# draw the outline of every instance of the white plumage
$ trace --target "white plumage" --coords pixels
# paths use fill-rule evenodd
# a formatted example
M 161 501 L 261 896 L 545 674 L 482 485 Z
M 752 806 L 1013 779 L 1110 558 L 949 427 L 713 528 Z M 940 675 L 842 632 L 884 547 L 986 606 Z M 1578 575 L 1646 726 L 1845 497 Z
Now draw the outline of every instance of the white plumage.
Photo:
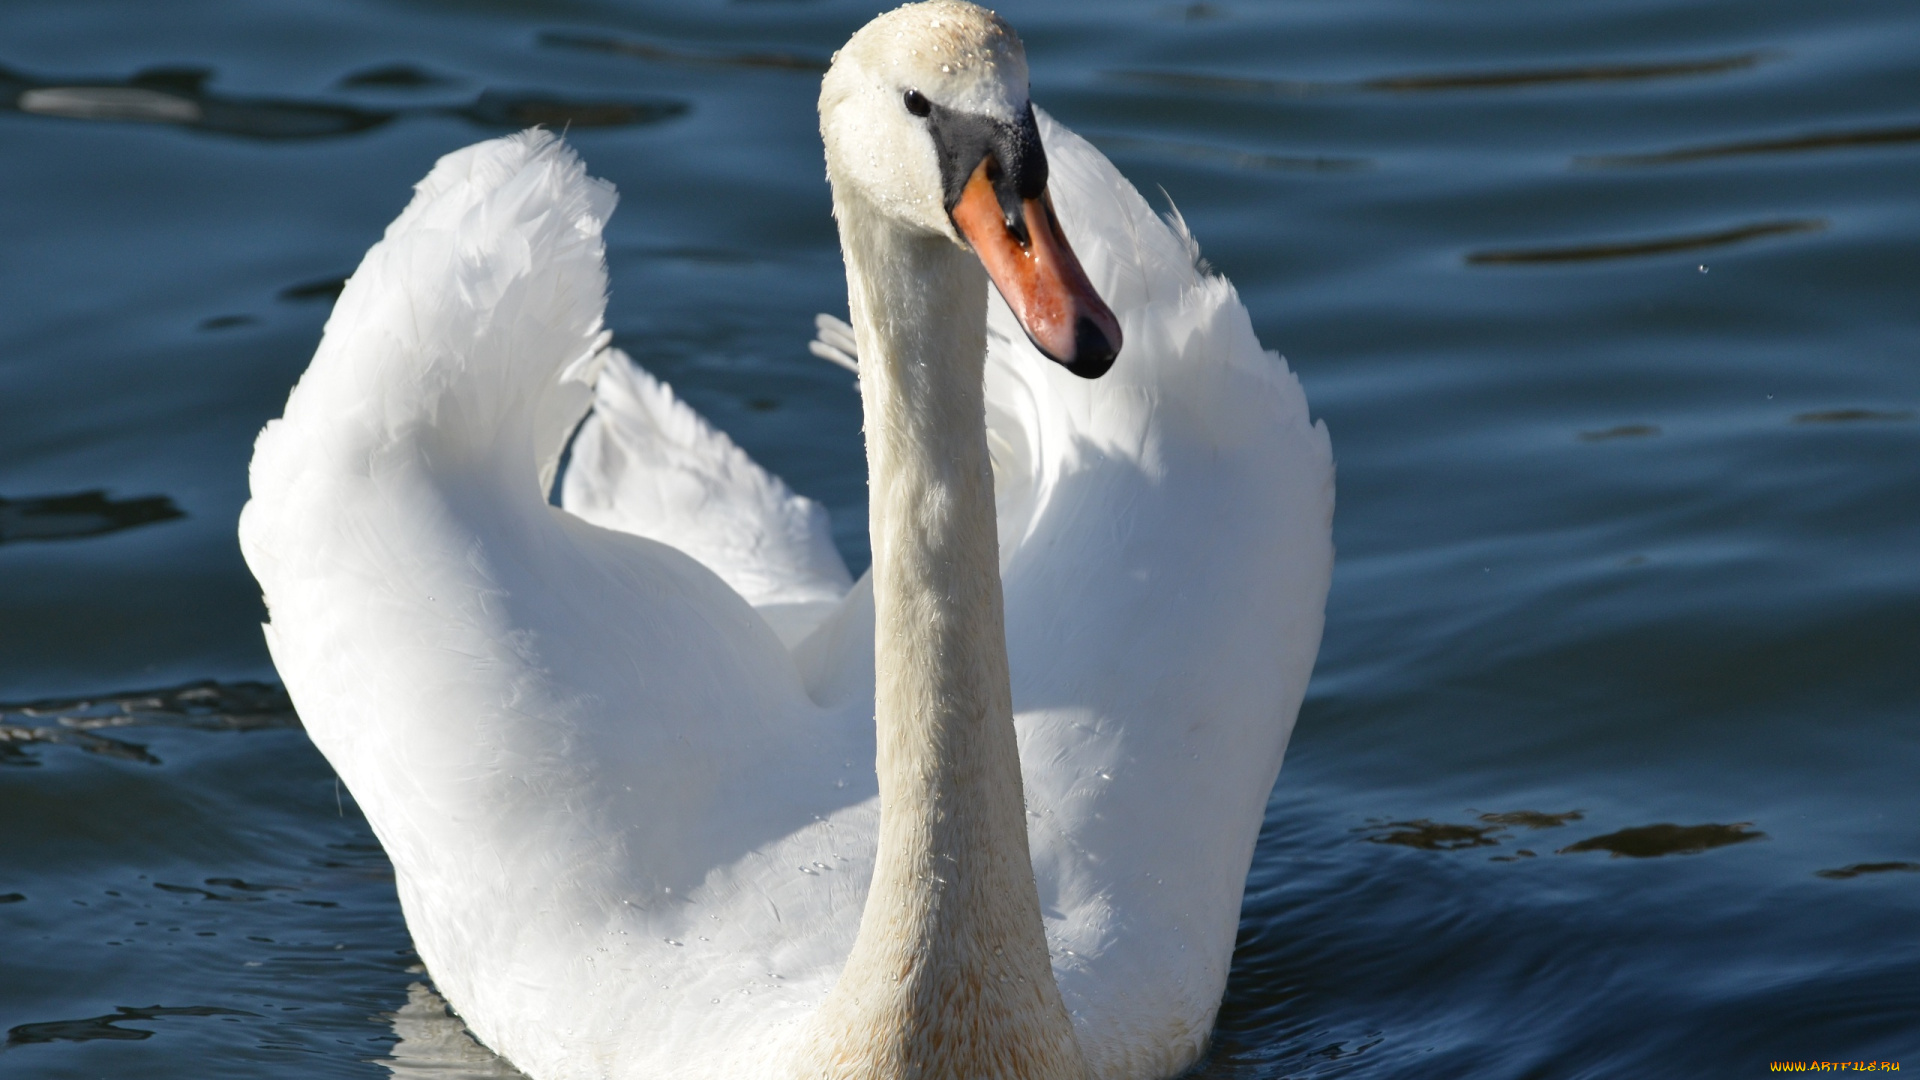
M 563 481 L 563 506 L 589 522 L 656 540 L 681 550 L 708 566 L 764 616 L 789 646 L 796 643 L 838 604 L 852 580 L 832 541 L 826 511 L 773 477 L 618 349 L 613 349 L 596 385 L 595 403 L 574 439 L 571 465 Z
M 872 595 L 831 549 L 823 509 L 786 489 L 603 339 L 603 227 L 615 197 L 554 137 L 535 131 L 473 146 L 442 159 L 345 288 L 309 371 L 257 445 L 240 539 L 271 607 L 270 648 L 311 735 L 352 790 L 393 861 L 409 928 L 439 988 L 483 1040 L 536 1078 L 773 1076 L 844 965 L 865 903 L 876 830 Z M 996 294 L 990 302 L 987 391 L 1013 688 L 1032 852 L 1055 975 L 1094 1074 L 1107 1078 L 1169 1076 L 1202 1051 L 1225 983 L 1251 850 L 1316 652 L 1331 562 L 1332 465 L 1327 437 L 1280 358 L 1261 349 L 1231 285 L 1200 271 L 1184 225 L 1160 220 L 1099 152 L 1042 116 L 1054 206 L 1093 283 L 1123 321 L 1126 347 L 1109 376 L 1084 382 L 1039 357 Z M 543 498 L 554 461 L 591 397 L 557 511 Z

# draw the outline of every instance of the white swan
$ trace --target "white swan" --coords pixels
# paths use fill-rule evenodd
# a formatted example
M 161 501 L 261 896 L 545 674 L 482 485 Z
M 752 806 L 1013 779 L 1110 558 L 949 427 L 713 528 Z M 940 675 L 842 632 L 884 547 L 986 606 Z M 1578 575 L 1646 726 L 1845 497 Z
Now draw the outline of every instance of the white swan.
M 311 367 L 257 445 L 240 539 L 271 609 L 270 647 L 312 737 L 351 788 L 391 858 L 410 931 L 439 988 L 480 1038 L 534 1077 L 1170 1076 L 1202 1052 L 1227 975 L 1250 854 L 1316 650 L 1331 562 L 1330 446 L 1280 358 L 1262 351 L 1230 284 L 1200 271 L 1184 225 L 1160 221 L 1097 151 L 1028 106 L 1024 57 L 1009 29 L 981 8 L 942 0 L 882 15 L 838 53 L 821 92 L 822 127 L 850 285 L 871 469 L 873 573 L 851 589 L 818 507 L 790 492 L 605 343 L 602 229 L 615 197 L 548 134 L 530 131 L 442 158 L 343 291 Z M 1090 382 L 1047 360 L 1022 329 L 1091 375 L 1122 331 L 1126 346 L 1109 374 Z M 560 449 L 591 398 L 557 511 L 545 499 Z M 1085 288 L 1047 218 L 1047 197 L 1099 297 Z M 1025 319 L 987 289 L 984 258 Z

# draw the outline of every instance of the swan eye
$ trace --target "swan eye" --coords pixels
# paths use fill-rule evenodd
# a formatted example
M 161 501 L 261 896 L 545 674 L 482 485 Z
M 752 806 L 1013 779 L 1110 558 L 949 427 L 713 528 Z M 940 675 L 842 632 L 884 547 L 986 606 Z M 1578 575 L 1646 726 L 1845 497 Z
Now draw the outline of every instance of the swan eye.
M 927 117 L 931 110 L 931 102 L 917 90 L 910 89 L 905 92 L 904 103 L 907 110 L 913 115 L 919 117 Z

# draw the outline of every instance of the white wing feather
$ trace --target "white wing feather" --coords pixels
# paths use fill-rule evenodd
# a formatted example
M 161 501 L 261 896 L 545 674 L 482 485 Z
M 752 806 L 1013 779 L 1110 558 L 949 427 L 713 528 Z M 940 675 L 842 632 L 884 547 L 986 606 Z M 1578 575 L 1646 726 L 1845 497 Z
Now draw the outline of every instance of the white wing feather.
M 614 349 L 595 386 L 595 405 L 574 438 L 570 464 L 562 483 L 562 507 L 589 522 L 667 543 L 700 561 L 756 608 L 789 646 L 797 642 L 834 608 L 852 581 L 833 543 L 826 509 L 788 489 L 621 351 Z
M 587 396 L 577 380 L 598 348 L 605 282 L 600 232 L 613 199 L 552 136 L 531 132 L 448 155 L 346 286 L 312 366 L 257 446 L 240 539 L 272 612 L 268 643 L 310 734 L 354 793 L 392 860 L 410 930 L 440 989 L 488 1044 L 536 1077 L 737 1075 L 777 1049 L 778 1037 L 826 991 L 852 937 L 872 852 L 871 710 L 822 711 L 807 696 L 788 652 L 749 603 L 704 565 L 666 544 L 597 527 L 545 504 L 537 463 L 553 459 Z

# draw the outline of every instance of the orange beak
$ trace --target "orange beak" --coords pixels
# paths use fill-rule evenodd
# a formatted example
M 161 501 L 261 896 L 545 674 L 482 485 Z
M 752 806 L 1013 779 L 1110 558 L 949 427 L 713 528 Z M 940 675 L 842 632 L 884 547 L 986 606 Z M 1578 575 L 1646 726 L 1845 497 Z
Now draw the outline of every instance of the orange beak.
M 1004 212 L 991 175 L 999 168 L 991 155 L 974 168 L 950 217 L 979 257 L 988 274 L 1033 343 L 1049 357 L 1083 378 L 1097 378 L 1110 368 L 1121 347 L 1122 337 L 1117 318 L 1095 291 L 1059 227 L 1046 194 L 1021 201 L 1018 221 Z

